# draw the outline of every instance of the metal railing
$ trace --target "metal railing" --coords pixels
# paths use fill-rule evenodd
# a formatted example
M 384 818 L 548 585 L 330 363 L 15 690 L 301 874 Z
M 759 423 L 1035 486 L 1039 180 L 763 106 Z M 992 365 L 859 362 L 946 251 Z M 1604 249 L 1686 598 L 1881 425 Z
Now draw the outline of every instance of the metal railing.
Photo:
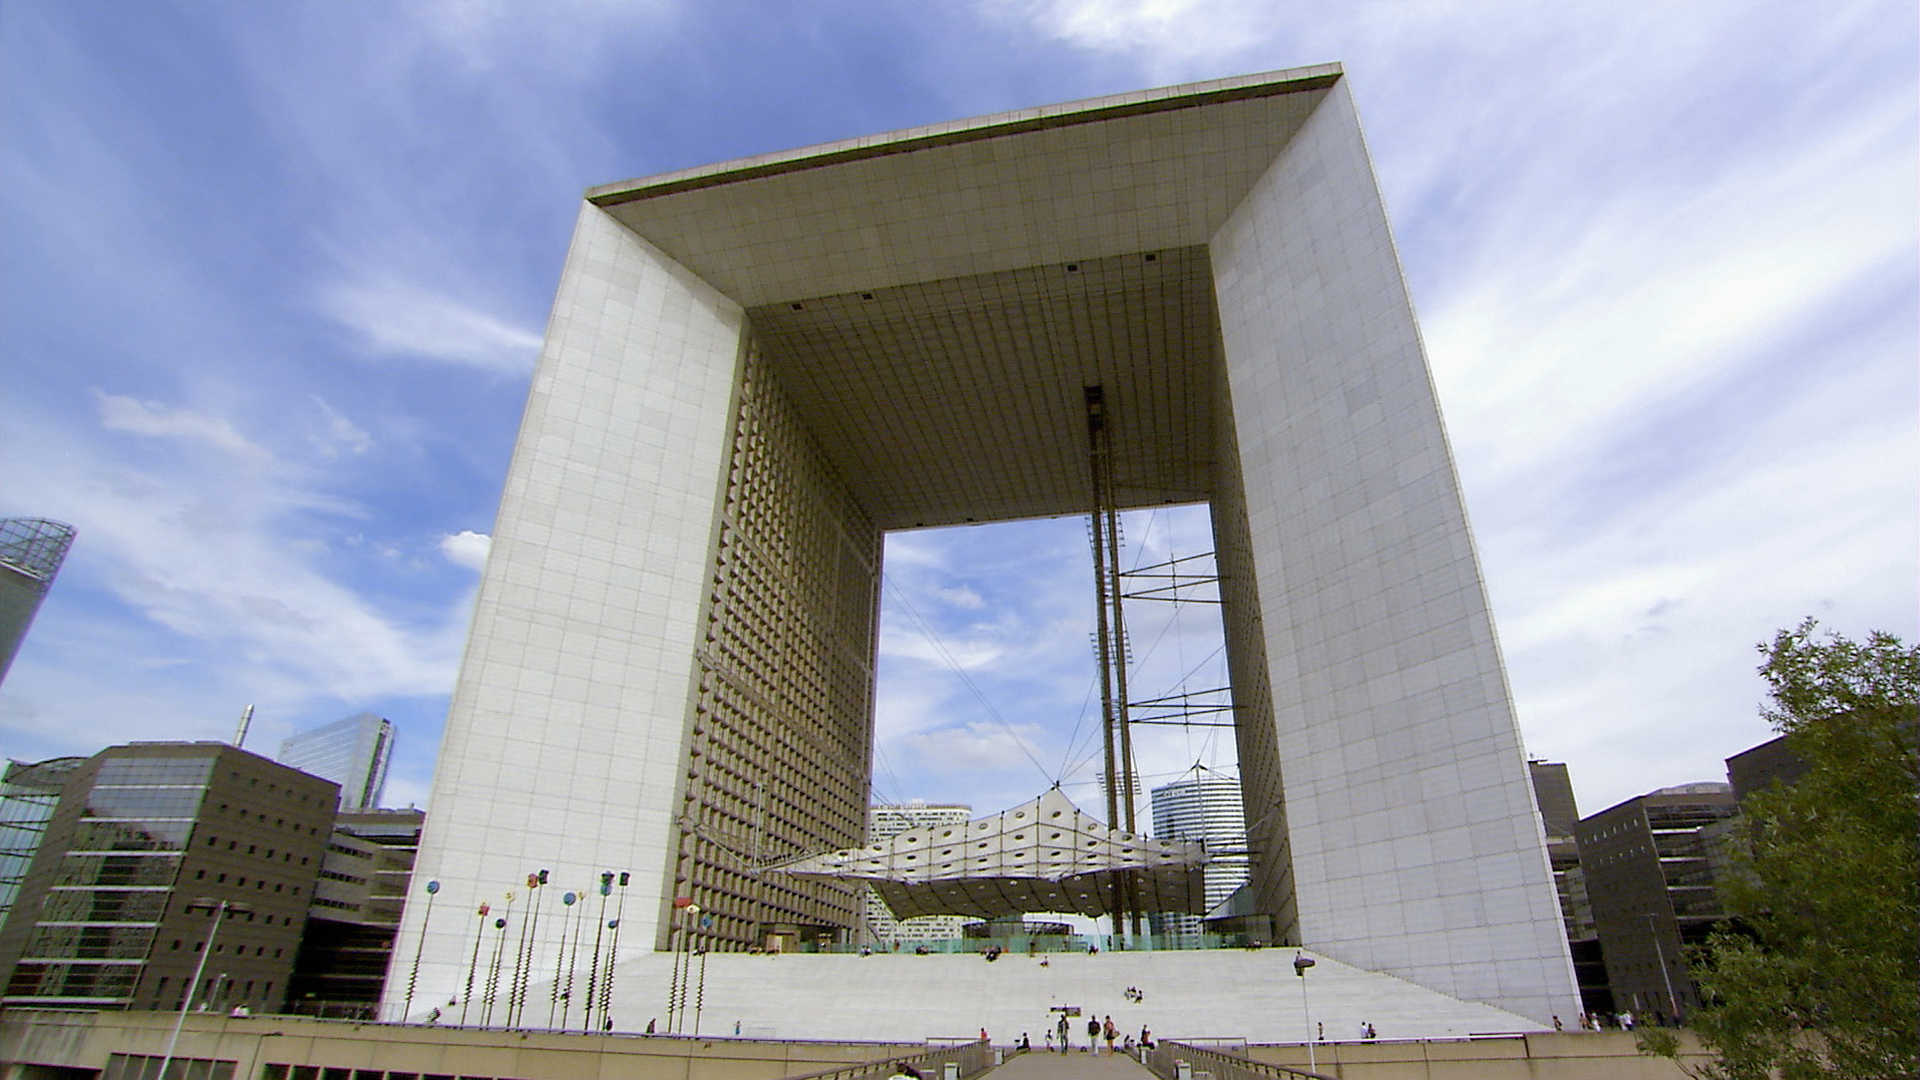
M 975 1039 L 961 1044 L 932 1048 L 917 1055 L 896 1054 L 872 1061 L 853 1063 L 787 1078 L 787 1080 L 885 1080 L 899 1062 L 911 1065 L 927 1080 L 942 1080 L 946 1065 L 953 1062 L 958 1068 L 958 1076 L 963 1078 L 975 1075 L 992 1065 L 991 1047 L 986 1040 Z
M 1291 1080 L 1296 1077 L 1311 1080 L 1337 1080 L 1325 1074 L 1297 1069 L 1278 1064 L 1254 1061 L 1249 1058 L 1189 1043 L 1161 1040 L 1146 1056 L 1145 1065 L 1161 1080 L 1199 1080 L 1203 1077 L 1213 1080 Z

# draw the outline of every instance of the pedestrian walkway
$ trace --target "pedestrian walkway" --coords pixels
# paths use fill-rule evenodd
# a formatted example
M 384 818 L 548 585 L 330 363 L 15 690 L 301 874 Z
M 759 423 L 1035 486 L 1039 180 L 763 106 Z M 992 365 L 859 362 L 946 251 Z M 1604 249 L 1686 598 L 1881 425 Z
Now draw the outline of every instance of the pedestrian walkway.
M 1127 1054 L 1102 1052 L 1093 1054 L 1078 1050 L 1067 1054 L 1047 1053 L 1037 1048 L 1032 1052 L 1012 1055 L 991 1073 L 992 1080 L 1153 1080 L 1153 1074 Z

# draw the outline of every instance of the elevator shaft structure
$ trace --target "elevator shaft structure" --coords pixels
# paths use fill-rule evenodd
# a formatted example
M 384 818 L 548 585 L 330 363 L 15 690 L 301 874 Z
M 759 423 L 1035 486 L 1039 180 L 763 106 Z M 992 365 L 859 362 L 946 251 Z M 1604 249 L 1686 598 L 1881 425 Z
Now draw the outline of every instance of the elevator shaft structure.
M 1092 499 L 1090 532 L 1096 595 L 1096 644 L 1100 674 L 1103 726 L 1103 756 L 1108 823 L 1130 834 L 1138 833 L 1132 780 L 1135 774 L 1127 705 L 1125 624 L 1122 612 L 1119 515 L 1113 480 L 1112 457 L 1103 388 L 1095 384 L 1084 388 L 1088 427 Z M 1113 876 L 1113 926 L 1117 935 L 1130 918 L 1134 935 L 1140 933 L 1140 912 L 1123 874 Z

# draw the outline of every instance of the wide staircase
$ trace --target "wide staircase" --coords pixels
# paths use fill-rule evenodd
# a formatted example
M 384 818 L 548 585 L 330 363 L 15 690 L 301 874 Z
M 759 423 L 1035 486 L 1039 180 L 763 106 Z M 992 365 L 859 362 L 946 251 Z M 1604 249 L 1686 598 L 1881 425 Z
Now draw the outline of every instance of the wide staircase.
M 652 1020 L 661 1032 L 711 1035 L 785 1039 L 850 1039 L 873 1040 L 976 1039 L 984 1028 L 995 1045 L 1012 1045 L 1025 1033 L 1035 1050 L 1043 1050 L 1062 1008 L 1079 1010 L 1069 1023 L 1073 1043 L 1085 1048 L 1087 1019 L 1111 1016 L 1118 1028 L 1137 1037 L 1145 1026 L 1159 1039 L 1295 1042 L 1322 1035 L 1329 1040 L 1352 1040 L 1370 1022 L 1382 1040 L 1541 1030 L 1541 1025 L 1511 1012 L 1451 998 L 1392 976 L 1364 971 L 1311 952 L 1316 963 L 1304 980 L 1295 976 L 1290 949 L 1020 954 L 1008 953 L 993 962 L 968 954 L 783 955 L 715 954 L 696 960 L 679 1003 L 669 1002 L 674 956 L 642 952 L 621 957 L 614 989 L 614 1030 L 640 1031 Z

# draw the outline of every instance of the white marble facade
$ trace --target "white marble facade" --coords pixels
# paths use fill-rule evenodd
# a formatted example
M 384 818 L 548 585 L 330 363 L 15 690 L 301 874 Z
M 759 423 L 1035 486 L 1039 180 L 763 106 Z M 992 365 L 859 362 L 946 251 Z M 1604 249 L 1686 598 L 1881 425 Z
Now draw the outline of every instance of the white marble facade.
M 1425 986 L 1539 1018 L 1573 1012 L 1571 964 L 1493 625 L 1425 358 L 1364 144 L 1343 82 L 1336 86 L 1210 243 L 1257 585 L 1302 940 L 1355 966 L 1393 972 Z
M 622 952 L 654 950 L 677 888 L 698 887 L 728 904 L 726 880 L 675 884 L 676 861 L 725 878 L 724 836 L 686 828 L 688 780 L 703 769 L 693 733 L 741 373 L 762 354 L 860 514 L 879 530 L 1024 513 L 1072 513 L 1084 470 L 1084 431 L 1068 425 L 1081 385 L 1101 381 L 1128 416 L 1181 407 L 1206 452 L 1137 446 L 1140 464 L 1231 455 L 1198 479 L 1166 473 L 1234 521 L 1246 581 L 1227 592 L 1236 684 L 1243 762 L 1266 760 L 1247 790 L 1248 831 L 1268 852 L 1254 875 L 1280 934 L 1345 962 L 1541 1020 L 1580 1008 L 1492 620 L 1417 328 L 1343 73 L 1326 65 L 1029 110 L 777 154 L 593 190 L 582 208 L 515 451 L 442 748 L 415 879 L 443 882 L 423 944 L 424 904 L 409 904 L 387 990 L 396 1013 L 417 943 L 423 946 L 415 1014 L 463 997 L 482 899 L 497 907 L 529 870 L 551 870 L 536 947 L 553 958 L 558 890 L 589 890 L 601 870 L 627 869 Z M 1171 358 L 1029 346 L 1013 331 L 1069 309 L 1115 320 L 1173 307 L 1153 275 L 1176 264 L 1210 270 L 1215 309 L 1192 337 L 1156 325 Z M 897 390 L 866 398 L 889 360 L 860 350 L 878 331 L 966 302 L 977 336 L 915 359 L 978 391 L 935 410 Z M 1067 430 L 1021 442 L 1018 480 L 962 471 L 994 455 L 965 449 L 982 424 L 997 432 Z M 1198 370 L 1200 392 L 1155 402 L 1134 367 Z M 900 465 L 928 482 L 910 493 L 879 470 Z M 1074 292 L 1094 272 L 1107 290 L 1091 301 Z M 1017 394 L 987 382 L 1018 377 Z

